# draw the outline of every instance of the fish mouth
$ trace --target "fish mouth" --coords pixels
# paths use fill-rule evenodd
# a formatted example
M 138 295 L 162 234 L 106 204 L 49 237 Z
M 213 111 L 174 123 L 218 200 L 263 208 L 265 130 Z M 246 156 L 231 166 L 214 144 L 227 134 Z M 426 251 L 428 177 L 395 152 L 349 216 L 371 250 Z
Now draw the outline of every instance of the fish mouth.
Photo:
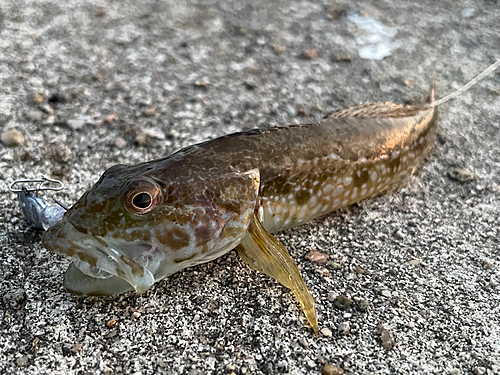
M 60 253 L 71 257 L 73 261 L 67 269 L 64 279 L 64 287 L 69 293 L 84 295 L 115 295 L 134 290 L 138 293 L 142 293 L 153 285 L 155 278 L 152 272 L 147 268 L 121 252 L 120 247 L 99 236 L 94 236 L 78 229 L 68 220 L 63 219 L 47 230 L 43 238 L 43 244 L 48 250 Z

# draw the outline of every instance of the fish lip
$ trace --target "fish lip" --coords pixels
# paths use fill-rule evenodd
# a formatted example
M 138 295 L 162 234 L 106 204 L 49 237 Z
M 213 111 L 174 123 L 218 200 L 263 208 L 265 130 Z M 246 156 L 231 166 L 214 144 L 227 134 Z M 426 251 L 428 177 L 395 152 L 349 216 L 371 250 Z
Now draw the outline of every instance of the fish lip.
M 137 293 L 141 293 L 151 287 L 155 280 L 154 276 L 150 271 L 133 260 L 120 253 L 119 249 L 115 249 L 107 244 L 105 238 L 81 231 L 69 219 L 63 219 L 48 229 L 42 239 L 43 246 L 51 251 L 60 253 L 70 257 L 77 262 L 84 262 L 92 266 L 124 280 L 134 288 Z M 85 275 L 93 278 L 98 279 L 90 275 Z M 78 292 L 72 290 L 73 293 Z

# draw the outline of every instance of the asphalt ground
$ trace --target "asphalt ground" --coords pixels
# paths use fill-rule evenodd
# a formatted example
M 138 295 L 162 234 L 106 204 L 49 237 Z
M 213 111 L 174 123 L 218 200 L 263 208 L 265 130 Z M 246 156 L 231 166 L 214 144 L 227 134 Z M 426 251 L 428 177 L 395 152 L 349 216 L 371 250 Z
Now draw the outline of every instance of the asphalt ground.
M 141 296 L 130 294 L 114 298 L 83 298 L 70 295 L 62 289 L 62 276 L 70 260 L 44 250 L 39 233 L 27 227 L 8 183 L 19 178 L 35 178 L 45 174 L 63 180 L 69 188 L 52 195 L 70 205 L 109 167 L 119 163 L 132 164 L 156 158 L 191 144 L 244 129 L 313 121 L 332 110 L 368 101 L 419 103 L 427 98 L 434 71 L 440 98 L 460 86 L 500 57 L 500 4 L 496 1 L 261 1 L 107 1 L 1 0 L 0 9 L 0 155 L 0 372 L 27 374 L 317 374 L 321 373 L 372 374 L 500 374 L 500 246 L 499 242 L 500 186 L 500 74 L 493 74 L 465 94 L 439 108 L 439 136 L 435 148 L 407 184 L 399 190 L 334 213 L 277 236 L 296 261 L 316 301 L 321 333 L 317 339 L 305 325 L 299 306 L 289 291 L 273 280 L 248 268 L 234 251 L 210 263 L 187 269 L 162 281 Z M 360 29 L 351 16 L 371 17 L 394 30 L 393 50 L 381 60 L 360 58 Z M 311 250 L 330 256 L 324 265 L 309 259 Z

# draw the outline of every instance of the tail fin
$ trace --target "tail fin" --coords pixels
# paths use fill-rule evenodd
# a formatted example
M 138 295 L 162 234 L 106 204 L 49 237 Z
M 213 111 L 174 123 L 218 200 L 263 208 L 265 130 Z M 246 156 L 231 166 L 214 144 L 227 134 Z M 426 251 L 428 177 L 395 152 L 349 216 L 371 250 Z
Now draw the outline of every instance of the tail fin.
M 431 94 L 431 102 L 430 107 L 435 107 L 448 101 L 458 96 L 466 91 L 485 77 L 491 73 L 495 70 L 500 66 L 500 59 L 499 59 L 478 75 L 466 84 L 450 94 L 436 101 L 432 100 L 432 98 L 434 91 L 434 87 L 432 89 Z

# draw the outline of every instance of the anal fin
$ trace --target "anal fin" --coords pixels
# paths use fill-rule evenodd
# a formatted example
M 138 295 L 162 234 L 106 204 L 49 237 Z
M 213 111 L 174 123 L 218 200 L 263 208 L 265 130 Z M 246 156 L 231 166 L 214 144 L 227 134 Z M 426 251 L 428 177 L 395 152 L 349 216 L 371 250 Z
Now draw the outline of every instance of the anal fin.
M 249 227 L 248 232 L 240 243 L 236 248 L 244 262 L 254 269 L 274 278 L 280 283 L 290 289 L 297 298 L 306 317 L 313 329 L 316 335 L 318 335 L 318 324 L 315 307 L 315 303 L 311 294 L 302 278 L 296 265 L 293 259 L 285 248 L 280 242 L 264 229 L 256 214 L 254 214 Z

